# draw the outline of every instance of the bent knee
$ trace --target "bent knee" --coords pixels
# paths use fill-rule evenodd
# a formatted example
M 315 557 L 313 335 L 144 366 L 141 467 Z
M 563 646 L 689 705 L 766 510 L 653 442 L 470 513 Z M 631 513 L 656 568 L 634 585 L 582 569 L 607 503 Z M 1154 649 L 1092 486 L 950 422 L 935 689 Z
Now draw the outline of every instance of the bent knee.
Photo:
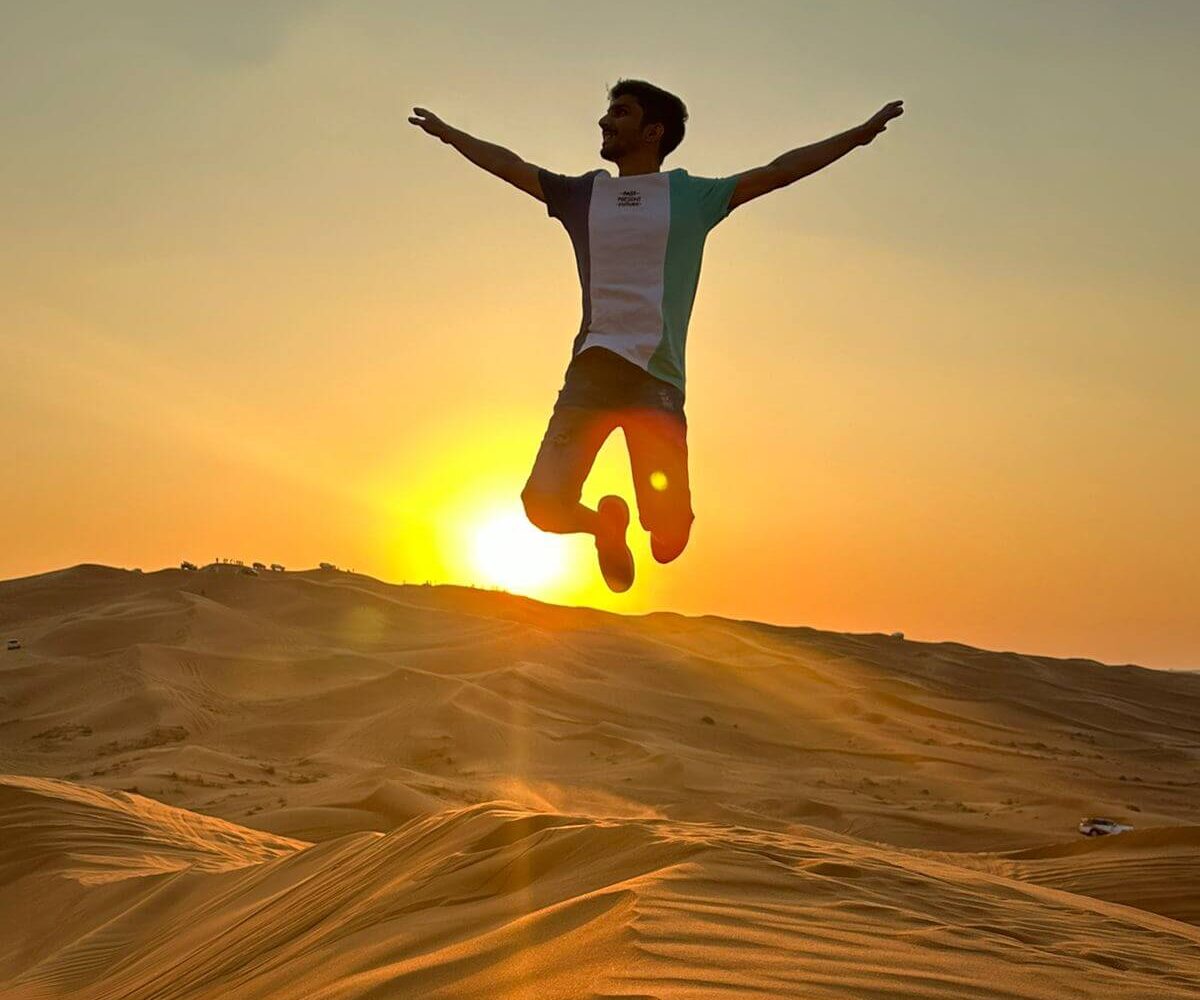
M 663 564 L 671 562 L 683 552 L 687 545 L 694 516 L 690 516 L 686 521 L 674 523 L 668 526 L 654 526 L 649 528 L 651 535 L 651 551 L 656 561 Z
M 551 532 L 561 531 L 567 519 L 567 515 L 578 501 L 562 495 L 527 486 L 520 494 L 527 518 L 533 525 L 541 530 Z

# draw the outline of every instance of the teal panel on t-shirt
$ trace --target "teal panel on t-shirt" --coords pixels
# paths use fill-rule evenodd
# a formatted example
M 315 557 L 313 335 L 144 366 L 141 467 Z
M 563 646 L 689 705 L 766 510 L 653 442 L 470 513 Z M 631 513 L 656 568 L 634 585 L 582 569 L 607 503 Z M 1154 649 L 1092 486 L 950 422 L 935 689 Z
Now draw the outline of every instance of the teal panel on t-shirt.
M 716 179 L 693 177 L 681 168 L 670 172 L 670 226 L 664 263 L 662 316 L 663 324 L 661 340 L 650 360 L 648 370 L 652 375 L 683 389 L 685 384 L 685 353 L 687 330 L 698 285 L 704 244 L 708 234 L 728 213 L 729 202 L 737 183 L 737 176 Z

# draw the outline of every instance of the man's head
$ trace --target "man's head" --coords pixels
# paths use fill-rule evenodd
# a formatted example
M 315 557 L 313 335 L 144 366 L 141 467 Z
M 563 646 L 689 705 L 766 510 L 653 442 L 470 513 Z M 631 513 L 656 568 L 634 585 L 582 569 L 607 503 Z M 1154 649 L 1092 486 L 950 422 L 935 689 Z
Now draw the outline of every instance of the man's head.
M 609 90 L 609 109 L 599 121 L 602 132 L 601 158 L 614 162 L 648 145 L 655 152 L 659 165 L 680 144 L 684 136 L 687 111 L 683 102 L 676 96 L 642 80 L 621 80 Z

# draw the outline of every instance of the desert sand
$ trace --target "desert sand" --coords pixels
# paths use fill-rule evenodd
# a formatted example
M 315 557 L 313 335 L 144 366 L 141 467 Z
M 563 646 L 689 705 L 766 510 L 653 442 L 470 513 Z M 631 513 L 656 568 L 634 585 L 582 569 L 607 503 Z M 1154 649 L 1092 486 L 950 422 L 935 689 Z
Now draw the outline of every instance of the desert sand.
M 88 565 L 0 584 L 0 638 L 20 638 L 22 649 L 0 652 L 0 996 L 5 1000 L 511 998 L 1200 998 L 1200 675 L 677 614 L 627 617 L 466 588 L 393 585 L 332 570 L 246 576 L 229 567 L 139 573 Z M 1076 825 L 1087 815 L 1111 816 L 1136 828 L 1118 836 L 1082 839 Z

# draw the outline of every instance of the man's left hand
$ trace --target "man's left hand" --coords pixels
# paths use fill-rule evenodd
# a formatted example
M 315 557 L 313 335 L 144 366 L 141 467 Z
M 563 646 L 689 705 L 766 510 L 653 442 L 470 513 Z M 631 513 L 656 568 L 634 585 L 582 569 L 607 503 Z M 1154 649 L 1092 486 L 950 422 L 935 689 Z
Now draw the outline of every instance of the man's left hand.
M 861 127 L 863 145 L 869 144 L 878 134 L 886 129 L 888 122 L 904 113 L 903 100 L 896 100 L 888 103 L 865 123 Z

